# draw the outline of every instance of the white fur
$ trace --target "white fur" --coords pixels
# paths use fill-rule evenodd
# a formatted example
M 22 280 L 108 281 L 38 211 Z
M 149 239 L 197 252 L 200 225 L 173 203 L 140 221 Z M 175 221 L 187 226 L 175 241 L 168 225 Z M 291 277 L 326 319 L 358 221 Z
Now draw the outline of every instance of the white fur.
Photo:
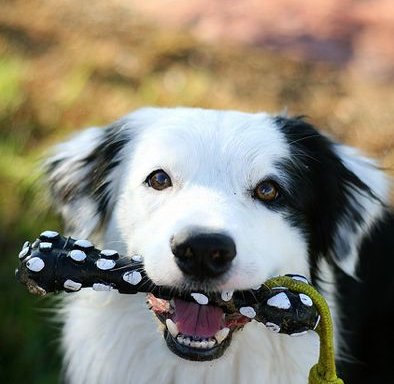
M 302 232 L 288 223 L 282 214 L 273 211 L 251 199 L 250 190 L 265 177 L 274 177 L 286 183 L 286 175 L 281 174 L 275 165 L 277 161 L 290 157 L 288 145 L 270 116 L 262 113 L 252 114 L 194 109 L 156 109 L 148 108 L 125 117 L 126 126 L 138 127 L 139 132 L 134 141 L 123 150 L 123 164 L 112 187 L 115 194 L 113 211 L 102 233 L 100 246 L 117 249 L 120 253 L 142 255 L 148 275 L 158 284 L 166 284 L 182 287 L 185 279 L 176 264 L 170 248 L 170 237 L 186 227 L 195 225 L 228 233 L 236 243 L 237 255 L 226 279 L 218 281 L 217 288 L 221 290 L 247 289 L 258 285 L 274 274 L 295 273 L 308 276 L 307 246 Z M 310 366 L 317 361 L 318 341 L 313 331 L 299 339 L 273 333 L 253 320 L 241 331 L 235 333 L 231 345 L 222 357 L 210 362 L 192 362 L 179 358 L 166 347 L 159 325 L 145 305 L 143 295 L 120 295 L 115 292 L 80 291 L 69 295 L 62 312 L 65 320 L 63 336 L 67 376 L 72 384 L 101 384 L 146 383 L 165 384 L 236 383 L 305 384 Z M 69 179 L 87 176 L 76 173 L 74 160 L 92 150 L 100 135 L 99 130 L 93 129 L 82 134 L 58 149 L 57 157 L 70 159 L 64 165 L 67 169 Z M 77 224 L 77 237 L 88 237 L 98 225 L 93 203 L 85 198 L 62 210 L 67 219 L 72 215 Z M 144 180 L 151 171 L 162 168 L 172 177 L 173 187 L 159 192 L 145 185 Z M 378 205 L 371 208 L 363 196 L 356 196 L 357 201 L 371 211 L 371 218 L 355 237 L 360 238 L 381 213 Z M 351 158 L 354 154 L 340 147 L 338 151 L 350 167 L 357 168 L 358 174 L 364 172 Z M 371 183 L 381 177 L 376 170 L 368 176 Z M 355 260 L 351 257 L 351 263 L 342 267 L 351 273 Z

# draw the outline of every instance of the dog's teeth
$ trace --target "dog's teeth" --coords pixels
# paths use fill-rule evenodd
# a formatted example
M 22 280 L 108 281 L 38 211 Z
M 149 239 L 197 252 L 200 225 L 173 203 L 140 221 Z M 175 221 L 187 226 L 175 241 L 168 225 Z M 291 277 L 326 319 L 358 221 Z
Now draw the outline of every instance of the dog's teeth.
M 199 293 L 191 293 L 191 295 L 195 300 L 198 304 L 203 305 L 204 305 L 208 304 L 209 300 L 208 297 L 203 294 Z
M 201 348 L 204 349 L 206 349 L 208 346 L 208 341 L 204 340 L 199 344 L 201 344 Z
M 229 335 L 230 329 L 226 327 L 222 329 L 215 334 L 215 338 L 218 343 L 219 344 L 223 342 L 227 337 Z
M 179 331 L 177 325 L 170 319 L 166 319 L 166 325 L 168 330 L 173 337 L 176 338 L 179 333 Z
M 210 349 L 214 347 L 216 345 L 217 341 L 213 338 L 205 338 L 198 340 L 196 340 L 188 336 L 185 336 L 181 334 L 178 334 L 176 338 L 177 342 L 182 345 L 188 346 L 192 348 L 201 349 Z
M 234 291 L 232 290 L 226 290 L 228 291 L 223 291 L 221 294 L 221 296 L 222 300 L 228 302 L 226 301 L 230 301 L 233 295 Z
M 239 310 L 242 315 L 251 319 L 253 319 L 256 315 L 256 313 L 253 307 L 248 306 L 246 307 L 241 307 Z

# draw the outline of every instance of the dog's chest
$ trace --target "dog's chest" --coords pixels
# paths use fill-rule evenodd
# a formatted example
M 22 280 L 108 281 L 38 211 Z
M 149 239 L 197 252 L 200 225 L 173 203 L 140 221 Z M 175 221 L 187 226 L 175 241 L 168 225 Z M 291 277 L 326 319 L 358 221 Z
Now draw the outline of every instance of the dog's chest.
M 143 384 L 147 383 L 164 384 L 224 383 L 229 384 L 235 383 L 306 384 L 309 368 L 317 360 L 318 346 L 317 336 L 312 332 L 305 336 L 294 338 L 284 335 L 273 334 L 262 325 L 255 322 L 250 323 L 242 330 L 234 335 L 234 340 L 224 356 L 211 362 L 193 362 L 182 359 L 173 354 L 167 347 L 155 320 L 145 305 L 144 295 L 131 296 L 108 293 L 81 292 L 78 296 L 71 297 L 65 307 L 65 325 L 63 333 L 63 341 L 66 354 L 67 373 L 70 383 L 102 384 L 107 383 L 115 384 L 130 383 Z

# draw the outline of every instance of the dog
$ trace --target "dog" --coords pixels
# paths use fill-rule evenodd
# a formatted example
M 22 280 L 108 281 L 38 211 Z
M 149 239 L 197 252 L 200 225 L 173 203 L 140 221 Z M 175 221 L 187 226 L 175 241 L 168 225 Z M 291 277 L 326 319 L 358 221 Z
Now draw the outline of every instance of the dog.
M 94 127 L 84 130 L 55 147 L 45 166 L 51 195 L 63 218 L 68 233 L 78 237 L 94 238 L 101 247 L 113 248 L 125 255 L 142 257 L 147 275 L 157 284 L 187 290 L 230 292 L 256 287 L 272 276 L 293 273 L 304 275 L 327 297 L 335 323 L 335 338 L 340 376 L 348 383 L 389 382 L 391 377 L 389 358 L 394 340 L 392 321 L 393 296 L 392 273 L 394 269 L 394 217 L 389 205 L 390 180 L 373 160 L 321 133 L 301 117 L 190 108 L 145 108 L 134 112 L 103 128 Z M 145 294 L 130 295 L 84 290 L 65 297 L 61 315 L 64 323 L 62 334 L 65 381 L 74 384 L 124 383 L 149 384 L 239 383 L 306 384 L 310 367 L 317 361 L 319 340 L 313 331 L 296 338 L 274 333 L 257 321 L 246 322 L 242 314 L 229 322 L 219 308 L 187 303 L 175 297 L 170 302 L 149 297 L 147 306 Z

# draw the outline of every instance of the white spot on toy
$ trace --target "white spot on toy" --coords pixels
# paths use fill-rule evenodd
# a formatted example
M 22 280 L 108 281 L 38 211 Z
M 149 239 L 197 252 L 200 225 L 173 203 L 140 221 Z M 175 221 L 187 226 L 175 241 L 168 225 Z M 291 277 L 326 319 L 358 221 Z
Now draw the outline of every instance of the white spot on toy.
M 289 309 L 291 306 L 291 304 L 287 296 L 284 292 L 282 292 L 270 298 L 267 302 L 268 305 L 272 307 L 275 307 L 281 309 Z
M 67 255 L 70 257 L 75 261 L 78 262 L 83 262 L 86 258 L 87 257 L 85 253 L 86 252 L 84 252 L 80 250 L 73 250 Z
M 114 258 L 118 256 L 118 252 L 114 250 L 109 249 L 105 249 L 101 251 L 100 254 L 102 257 L 113 258 Z
M 266 322 L 265 325 L 269 330 L 275 333 L 279 333 L 280 331 L 280 326 L 274 323 L 270 322 Z
M 316 321 L 315 326 L 314 325 L 313 329 L 314 331 L 317 327 L 320 321 L 321 317 L 319 314 L 318 317 Z
M 116 263 L 114 260 L 102 258 L 96 261 L 96 266 L 101 270 L 108 270 L 113 268 L 114 266 L 115 268 Z
M 239 310 L 239 311 L 242 315 L 247 317 L 251 319 L 252 319 L 256 316 L 256 312 L 255 312 L 254 308 L 250 307 L 251 306 L 247 306 L 245 307 L 241 307 Z
M 22 258 L 26 257 L 30 250 L 30 248 L 28 247 L 24 247 L 20 253 L 19 254 L 19 259 L 24 259 Z
M 276 286 L 278 287 L 273 287 L 272 290 L 288 290 L 288 288 L 286 287 L 280 286 Z
M 142 276 L 140 272 L 136 271 L 129 271 L 123 274 L 123 280 L 132 285 L 136 285 L 142 280 Z
M 304 283 L 309 284 L 309 282 L 304 276 L 298 275 L 293 275 L 290 277 L 294 280 L 300 281 Z
M 54 239 L 59 236 L 59 233 L 55 231 L 54 231 L 47 230 L 43 232 L 40 234 L 40 238 L 41 237 L 49 239 Z
M 134 261 L 137 262 L 142 262 L 143 258 L 142 256 L 138 255 L 134 255 L 130 258 Z
M 299 295 L 301 302 L 305 305 L 309 307 L 313 306 L 313 302 L 311 298 L 308 296 L 302 293 L 299 294 Z
M 45 264 L 43 260 L 41 258 L 37 257 L 34 257 L 27 261 L 26 265 L 28 269 L 34 272 L 38 272 L 42 270 L 45 266 Z
M 226 290 L 228 291 L 223 291 L 221 294 L 221 296 L 222 300 L 226 302 L 231 300 L 234 292 L 233 290 Z
M 52 243 L 48 242 L 41 242 L 39 245 L 39 249 L 42 251 L 50 251 L 52 248 Z
M 74 246 L 77 246 L 84 249 L 88 249 L 93 247 L 93 245 L 89 240 L 81 239 L 75 241 Z
M 78 283 L 70 279 L 69 279 L 65 281 L 63 285 L 64 287 L 65 288 L 72 291 L 79 291 L 81 289 L 82 285 L 81 283 Z
M 203 294 L 199 293 L 191 293 L 191 295 L 197 303 L 201 305 L 205 305 L 208 304 L 209 300 L 208 297 Z

